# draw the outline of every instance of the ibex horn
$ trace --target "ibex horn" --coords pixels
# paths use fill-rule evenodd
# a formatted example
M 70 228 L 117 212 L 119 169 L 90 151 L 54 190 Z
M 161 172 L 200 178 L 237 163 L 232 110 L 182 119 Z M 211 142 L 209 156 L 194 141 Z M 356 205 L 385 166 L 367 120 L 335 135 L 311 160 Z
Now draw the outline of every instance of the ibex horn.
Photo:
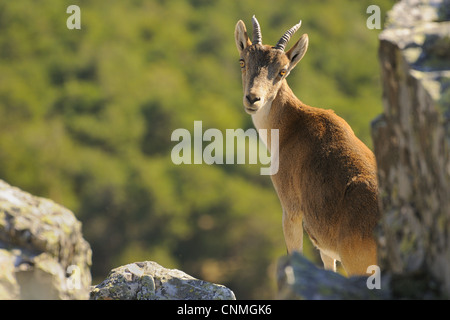
M 298 24 L 295 25 L 284 33 L 284 34 L 277 43 L 274 48 L 277 49 L 285 51 L 285 47 L 288 42 L 293 34 L 300 28 L 302 21 L 300 20 Z
M 253 39 L 252 44 L 262 44 L 262 38 L 260 26 L 258 21 L 256 18 L 254 14 L 252 18 L 253 32 Z

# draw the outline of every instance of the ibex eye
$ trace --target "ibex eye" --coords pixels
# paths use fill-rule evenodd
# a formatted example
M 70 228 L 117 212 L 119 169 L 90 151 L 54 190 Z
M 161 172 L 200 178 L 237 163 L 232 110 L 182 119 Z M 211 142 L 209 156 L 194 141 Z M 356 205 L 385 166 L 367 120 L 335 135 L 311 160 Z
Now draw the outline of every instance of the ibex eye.
M 240 67 L 243 68 L 245 67 L 245 61 L 241 59 L 240 61 L 239 59 Z
M 279 73 L 280 77 L 284 77 L 282 76 L 286 75 L 287 71 L 286 69 L 282 69 Z

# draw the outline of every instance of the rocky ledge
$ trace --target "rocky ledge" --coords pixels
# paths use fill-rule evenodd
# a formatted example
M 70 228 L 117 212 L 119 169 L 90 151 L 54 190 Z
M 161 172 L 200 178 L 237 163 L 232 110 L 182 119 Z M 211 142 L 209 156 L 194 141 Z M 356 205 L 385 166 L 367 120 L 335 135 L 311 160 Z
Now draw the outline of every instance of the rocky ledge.
M 234 293 L 229 289 L 221 285 L 215 284 L 197 279 L 177 269 L 167 269 L 152 261 L 144 261 L 130 264 L 113 269 L 102 283 L 92 288 L 90 298 L 93 300 L 235 300 Z
M 87 299 L 89 295 L 89 288 L 91 284 L 91 277 L 90 270 L 92 252 L 89 243 L 82 237 L 81 225 L 72 212 L 48 199 L 37 197 L 11 186 L 0 179 L 0 299 Z
M 450 150 L 450 0 L 404 0 L 397 3 L 388 14 L 388 24 L 380 35 L 379 56 L 383 89 L 383 113 L 372 125 L 374 151 L 377 159 L 382 218 L 378 234 L 379 244 L 379 263 L 382 270 L 387 270 L 399 281 L 392 281 L 393 291 L 397 296 L 421 298 L 427 295 L 426 291 L 434 291 L 439 296 L 450 296 L 450 162 L 449 158 Z

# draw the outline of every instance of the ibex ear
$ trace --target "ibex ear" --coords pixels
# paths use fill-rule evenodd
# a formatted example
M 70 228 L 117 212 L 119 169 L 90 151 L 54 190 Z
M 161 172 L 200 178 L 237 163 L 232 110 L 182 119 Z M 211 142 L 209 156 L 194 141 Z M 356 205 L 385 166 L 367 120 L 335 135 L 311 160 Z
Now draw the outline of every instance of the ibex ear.
M 308 42 L 309 42 L 307 34 L 303 34 L 301 37 L 295 44 L 286 54 L 290 61 L 289 70 L 289 71 L 293 69 L 300 60 L 302 59 L 306 52 L 308 47 Z
M 251 46 L 251 42 L 247 34 L 246 28 L 244 22 L 240 19 L 236 25 L 235 32 L 235 39 L 237 48 L 240 54 L 246 47 Z

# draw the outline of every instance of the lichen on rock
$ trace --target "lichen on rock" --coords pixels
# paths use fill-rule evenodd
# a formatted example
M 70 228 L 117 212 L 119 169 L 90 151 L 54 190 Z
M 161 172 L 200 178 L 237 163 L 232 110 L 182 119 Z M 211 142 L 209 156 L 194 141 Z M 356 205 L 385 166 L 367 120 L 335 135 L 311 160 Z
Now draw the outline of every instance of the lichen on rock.
M 70 210 L 48 199 L 37 197 L 10 185 L 0 179 L 0 299 L 88 299 L 91 282 L 90 268 L 92 252 L 90 246 L 83 237 L 81 229 L 81 224 Z
M 384 113 L 372 123 L 372 133 L 378 168 L 382 220 L 377 234 L 379 242 L 379 263 L 383 269 L 393 273 L 393 281 L 402 278 L 402 283 L 407 283 L 408 274 L 412 275 L 409 282 L 417 281 L 419 275 L 426 275 L 432 291 L 436 291 L 434 283 L 437 283 L 442 296 L 450 296 L 450 269 L 448 265 L 450 260 L 450 159 L 450 27 L 450 0 L 402 0 L 396 4 L 388 14 L 389 23 L 380 35 L 379 59 L 381 67 Z
M 90 296 L 92 300 L 195 300 L 235 300 L 234 293 L 229 289 L 221 285 L 215 284 L 197 279 L 177 269 L 167 269 L 152 261 L 145 261 L 129 264 L 113 269 L 109 274 L 105 280 L 96 286 L 92 287 Z

